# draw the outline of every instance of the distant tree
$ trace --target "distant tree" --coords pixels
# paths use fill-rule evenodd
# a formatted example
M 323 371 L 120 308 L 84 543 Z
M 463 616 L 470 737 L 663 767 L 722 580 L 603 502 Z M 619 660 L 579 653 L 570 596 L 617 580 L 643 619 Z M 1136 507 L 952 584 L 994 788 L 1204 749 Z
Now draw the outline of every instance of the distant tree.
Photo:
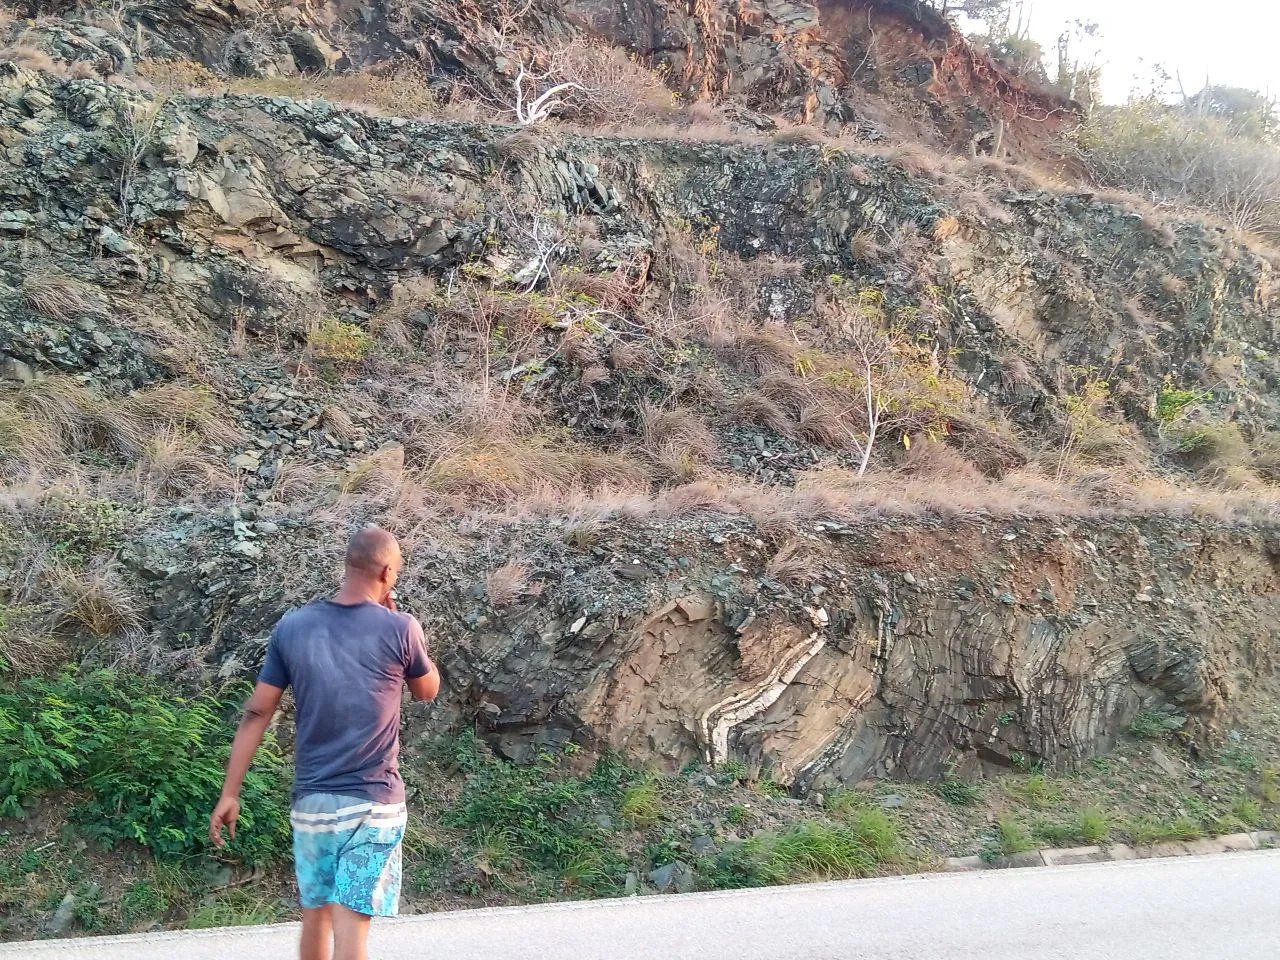
M 1280 132 L 1280 119 L 1277 115 L 1277 104 L 1275 98 L 1262 93 L 1244 88 L 1207 84 L 1200 92 L 1190 97 L 1183 93 L 1182 110 L 1196 116 L 1216 118 L 1222 120 L 1233 134 L 1257 140 L 1275 140 Z
M 1030 77 L 1047 84 L 1049 80 L 1044 64 L 1044 51 L 1040 44 L 1031 37 L 1031 11 L 1024 0 L 1006 0 L 999 2 L 992 0 L 977 0 L 976 12 L 968 15 L 984 23 L 985 33 L 976 35 L 973 39 L 985 46 L 990 55 L 1016 75 Z
M 1078 20 L 1072 22 L 1059 36 L 1057 43 L 1057 66 L 1056 85 L 1063 94 L 1084 105 L 1086 115 L 1091 113 L 1100 96 L 1101 69 L 1096 62 L 1096 51 L 1087 50 L 1089 42 L 1097 39 L 1101 33 L 1097 22 Z

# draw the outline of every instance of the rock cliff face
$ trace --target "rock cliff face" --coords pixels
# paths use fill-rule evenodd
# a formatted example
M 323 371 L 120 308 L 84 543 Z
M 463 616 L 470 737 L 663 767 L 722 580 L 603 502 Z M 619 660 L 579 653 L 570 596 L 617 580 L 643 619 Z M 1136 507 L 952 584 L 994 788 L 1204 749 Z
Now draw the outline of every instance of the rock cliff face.
M 1006 149 L 1030 155 L 1078 116 L 1075 106 L 1050 93 L 1033 89 L 969 45 L 952 24 L 915 0 L 856 0 L 852 3 L 752 0 L 735 4 L 706 0 L 685 4 L 625 0 L 582 0 L 496 3 L 381 0 L 367 5 L 340 0 L 318 6 L 264 3 L 257 0 L 161 0 L 123 5 L 115 17 L 63 10 L 64 20 L 39 19 L 27 36 L 62 61 L 85 63 L 104 73 L 131 73 L 141 58 L 188 59 L 232 76 L 275 77 L 412 62 L 440 90 L 459 80 L 503 100 L 522 60 L 531 62 L 577 37 L 620 47 L 660 74 L 670 86 L 689 99 L 728 97 L 752 109 L 838 129 L 848 124 L 876 138 L 886 136 L 885 124 L 907 123 L 914 133 L 959 146 L 1002 123 Z M 33 2 L 26 12 L 36 16 L 49 6 Z
M 1109 369 L 1130 417 L 1142 424 L 1165 377 L 1194 382 L 1213 364 L 1230 370 L 1222 382 L 1239 416 L 1261 428 L 1279 426 L 1275 272 L 1268 262 L 1197 222 L 1162 227 L 1097 196 L 1021 190 L 987 179 L 980 165 L 968 183 L 944 172 L 909 172 L 901 160 L 807 146 L 704 144 L 571 136 L 543 140 L 508 128 L 413 122 L 351 113 L 318 101 L 222 96 L 167 101 L 129 93 L 95 80 L 48 80 L 10 67 L 4 80 L 6 131 L 0 231 L 81 263 L 73 271 L 121 293 L 138 291 L 165 303 L 166 313 L 260 334 L 279 326 L 289 309 L 320 289 L 341 291 L 354 310 L 369 310 L 388 301 L 397 286 L 425 273 L 443 276 L 482 255 L 503 264 L 514 254 L 493 255 L 493 246 L 521 240 L 512 205 L 591 220 L 607 248 L 594 256 L 601 265 L 660 251 L 674 231 L 693 223 L 721 249 L 749 260 L 771 255 L 802 262 L 811 274 L 772 287 L 772 318 L 785 320 L 813 304 L 822 276 L 861 278 L 887 296 L 932 299 L 933 309 L 912 313 L 912 331 L 935 339 L 981 393 L 1029 429 L 1044 429 L 1057 415 L 1054 396 L 1078 369 Z M 50 354 L 10 322 L 2 345 L 11 360 L 30 366 L 54 362 Z M 868 260 L 857 248 L 858 237 L 902 237 L 916 238 L 895 260 Z M 60 343 L 80 333 L 45 326 L 39 333 Z M 110 346 L 98 346 L 103 361 L 119 366 Z
M 453 689 L 466 691 L 468 707 L 508 754 L 524 756 L 532 745 L 571 737 L 616 748 L 671 772 L 692 760 L 740 759 L 806 789 L 876 777 L 930 778 L 956 767 L 965 776 L 1040 763 L 1063 770 L 1106 750 L 1142 708 L 1191 714 L 1196 735 L 1205 735 L 1231 715 L 1238 694 L 1274 672 L 1278 564 L 1275 538 L 1165 522 L 1069 524 L 974 522 L 952 528 L 904 523 L 832 524 L 806 540 L 815 563 L 828 572 L 805 588 L 791 588 L 771 575 L 750 525 L 680 530 L 678 550 L 689 550 L 695 571 L 721 571 L 700 582 L 698 576 L 655 575 L 643 593 L 594 576 L 589 592 L 547 570 L 547 594 L 518 612 L 460 635 L 442 658 Z M 462 614 L 463 623 L 485 618 L 478 607 Z M 611 553 L 637 548 L 604 540 Z
M 972 51 L 941 21 L 914 18 L 912 3 L 661 5 L 579 0 L 552 8 L 528 4 L 512 23 L 508 45 L 488 5 L 326 6 L 331 22 L 253 2 L 128 4 L 118 24 L 42 19 L 30 42 L 93 67 L 78 78 L 0 61 L 0 375 L 17 395 L 60 372 L 97 396 L 125 400 L 156 384 L 197 385 L 229 430 L 200 444 L 213 448 L 223 498 L 165 494 L 106 559 L 121 569 L 164 653 L 226 676 L 248 672 L 270 625 L 290 605 L 317 592 L 345 524 L 376 518 L 416 539 L 405 584 L 410 607 L 430 622 L 450 688 L 437 727 L 479 725 L 509 756 L 569 737 L 673 770 L 698 757 L 718 764 L 732 756 L 804 789 L 869 776 L 927 777 L 1042 762 L 1065 768 L 1104 749 L 1141 709 L 1169 710 L 1193 717 L 1192 733 L 1211 737 L 1243 692 L 1274 677 L 1280 547 L 1266 520 L 1254 525 L 1161 517 L 1107 482 L 1086 476 L 1076 491 L 1093 519 L 1069 519 L 1071 510 L 981 503 L 946 521 L 798 506 L 810 473 L 854 462 L 831 434 L 766 390 L 818 360 L 796 348 L 779 361 L 690 336 L 676 320 L 660 343 L 625 297 L 701 297 L 697 309 L 740 315 L 744 326 L 782 339 L 850 290 L 928 348 L 927 380 L 961 384 L 966 412 L 946 421 L 951 448 L 965 448 L 974 466 L 938 483 L 979 481 L 977 468 L 997 479 L 1061 444 L 1081 371 L 1105 371 L 1126 418 L 1126 444 L 1158 444 L 1164 428 L 1153 407 L 1168 386 L 1213 382 L 1214 403 L 1253 436 L 1280 428 L 1280 335 L 1272 264 L 1203 222 L 1161 223 L 1092 192 L 1042 188 L 1015 169 L 985 162 L 929 161 L 914 151 L 742 137 L 726 143 L 557 132 L 378 116 L 318 100 L 244 95 L 162 96 L 96 74 L 130 74 L 144 48 L 150 56 L 182 55 L 233 74 L 262 77 L 380 62 L 402 54 L 425 64 L 432 79 L 498 88 L 522 45 L 593 33 L 665 69 L 665 80 L 686 93 L 726 93 L 760 109 L 836 124 L 876 124 L 858 111 L 868 88 L 907 90 L 933 137 L 959 144 L 1007 112 L 1008 143 L 1033 149 L 1019 123 L 1052 121 L 1070 108 L 1030 92 Z M 447 488 L 450 462 L 432 429 L 457 413 L 463 368 L 483 352 L 485 381 L 520 385 L 510 391 L 543 431 L 534 445 L 568 505 L 500 519 L 460 511 L 452 489 L 415 513 L 403 477 Z M 717 411 L 702 475 L 682 450 L 655 467 L 655 413 L 673 406 Z M 598 479 L 705 485 L 676 488 L 684 505 L 602 508 L 584 520 L 573 501 Z M 489 282 L 505 314 L 469 341 L 457 331 L 452 300 L 463 283 Z M 356 344 L 388 355 L 322 371 L 313 364 L 316 323 L 333 317 Z M 720 277 L 673 263 L 674 250 L 709 249 L 715 270 L 742 270 L 752 304 L 715 301 Z M 487 346 L 530 317 L 538 356 L 497 372 L 487 366 Z M 136 448 L 95 449 L 92 435 L 75 469 L 93 477 L 135 467 Z M 735 482 L 766 487 L 789 504 L 784 521 L 724 494 Z M 297 509 L 291 487 L 309 470 L 335 487 L 322 509 Z M 508 559 L 523 571 L 513 600 L 499 602 L 484 582 Z M 2 580 L 12 598 L 32 564 L 7 545 Z M 552 304 L 538 287 L 557 268 L 580 286 Z M 484 461 L 487 484 L 515 484 L 501 450 Z M 0 466 L 19 461 L 20 446 L 0 423 Z M 467 519 L 443 534 L 434 511 Z M 554 312 L 590 304 L 589 323 Z

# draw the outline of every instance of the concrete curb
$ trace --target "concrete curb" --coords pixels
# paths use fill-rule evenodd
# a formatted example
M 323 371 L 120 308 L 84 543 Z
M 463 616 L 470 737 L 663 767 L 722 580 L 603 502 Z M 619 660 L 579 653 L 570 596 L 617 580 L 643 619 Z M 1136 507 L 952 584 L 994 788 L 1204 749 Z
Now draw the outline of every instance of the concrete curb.
M 945 872 L 963 872 L 991 869 L 1009 869 L 1091 863 L 1099 862 L 1215 854 L 1268 849 L 1280 845 L 1280 834 L 1267 831 L 1255 831 L 1185 842 L 1168 842 L 1145 847 L 1134 847 L 1123 844 L 1069 848 L 1046 848 L 1019 854 L 989 862 L 978 856 L 948 858 L 944 866 Z

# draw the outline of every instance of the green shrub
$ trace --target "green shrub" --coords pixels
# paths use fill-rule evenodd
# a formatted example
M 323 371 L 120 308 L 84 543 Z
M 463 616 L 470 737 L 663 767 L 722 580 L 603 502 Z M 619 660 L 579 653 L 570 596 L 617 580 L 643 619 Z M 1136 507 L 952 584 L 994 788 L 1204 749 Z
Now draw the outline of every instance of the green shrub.
M 124 839 L 135 841 L 162 855 L 189 855 L 206 851 L 208 816 L 219 794 L 235 726 L 224 719 L 238 705 L 209 695 L 187 700 L 149 679 L 102 670 L 81 676 L 69 670 L 54 678 L 28 678 L 0 692 L 0 813 L 18 816 L 24 799 L 68 788 L 88 793 L 75 812 L 75 819 L 86 833 L 108 844 Z M 241 821 L 231 850 L 250 862 L 266 862 L 287 852 L 289 845 L 288 798 L 290 774 L 272 739 L 267 739 L 243 786 Z
M 950 804 L 958 806 L 969 806 L 978 803 L 982 798 L 982 790 L 978 785 L 968 783 L 948 774 L 936 785 L 936 791 L 941 798 Z
M 805 821 L 776 834 L 764 833 L 729 848 L 717 859 L 712 879 L 715 886 L 728 888 L 761 886 L 812 880 L 845 879 L 872 875 L 885 863 L 900 861 L 904 854 L 902 840 L 895 825 L 882 811 L 866 810 L 844 823 L 830 824 L 818 821 Z
M 734 805 L 727 810 L 725 816 L 726 821 L 735 825 L 740 825 L 744 823 L 748 820 L 750 815 L 748 810 L 744 807 L 739 805 Z
M 1106 812 L 1093 808 L 1082 810 L 1076 819 L 1077 833 L 1081 841 L 1088 844 L 1099 844 L 1109 842 L 1111 834 L 1111 818 Z
M 365 359 L 372 345 L 372 337 L 358 326 L 332 318 L 326 318 L 308 335 L 308 345 L 318 358 L 339 363 L 356 363 Z
M 521 766 L 491 756 L 476 736 L 469 732 L 458 738 L 457 761 L 467 775 L 460 800 L 445 818 L 446 825 L 467 829 L 475 843 L 498 834 L 509 844 L 512 856 L 533 872 L 549 874 L 566 886 L 602 894 L 616 891 L 625 873 L 625 861 L 602 821 L 602 815 L 617 815 L 630 771 L 615 762 L 603 759 L 585 779 L 564 775 L 557 756 L 544 752 L 533 765 Z
M 1143 709 L 1128 726 L 1128 732 L 1131 736 L 1141 739 L 1157 740 L 1162 739 L 1173 731 L 1179 729 L 1185 725 L 1185 719 L 1165 713 Z
M 623 822 L 642 829 L 654 826 L 662 819 L 663 811 L 662 801 L 655 783 L 650 780 L 631 787 L 625 791 L 619 809 L 619 816 Z
M 872 807 L 874 803 L 873 798 L 865 792 L 844 788 L 838 788 L 827 797 L 825 807 L 832 816 L 838 819 L 842 819 L 861 812 Z
M 85 499 L 67 496 L 49 498 L 42 507 L 53 540 L 54 552 L 72 561 L 82 561 L 94 554 L 110 552 L 119 548 L 144 519 L 145 514 L 137 505 L 120 503 L 105 499 Z
M 1095 808 L 1088 808 L 1078 812 L 1071 820 L 1064 822 L 1046 822 L 1035 825 L 1034 833 L 1039 839 L 1050 846 L 1059 847 L 1099 844 L 1109 842 L 1111 834 L 1111 818 L 1106 812 Z
M 1203 836 L 1204 831 L 1200 824 L 1188 817 L 1182 816 L 1169 821 L 1160 820 L 1153 817 L 1143 817 L 1130 826 L 1129 831 L 1135 843 L 1145 846 L 1158 843 L 1195 840 Z
M 1005 789 L 1014 798 L 1034 810 L 1041 810 L 1061 799 L 1061 790 L 1042 774 L 1035 774 L 1025 779 L 1005 783 Z
M 1188 409 L 1209 399 L 1211 395 L 1203 391 L 1177 389 L 1166 383 L 1165 387 L 1158 393 L 1156 400 L 1156 415 L 1162 422 L 1171 423 L 1181 419 Z
M 1026 826 L 1014 820 L 1007 818 L 1002 818 L 998 823 L 998 842 L 1000 850 L 1003 856 L 1008 857 L 1035 849 L 1035 843 L 1031 834 Z
M 1084 164 L 1096 183 L 1172 203 L 1198 206 L 1228 220 L 1233 226 L 1274 239 L 1280 235 L 1280 220 L 1270 200 L 1280 189 L 1280 149 L 1257 130 L 1246 129 L 1226 116 L 1214 116 L 1163 103 L 1154 96 L 1120 106 L 1099 108 L 1082 124 L 1074 138 Z

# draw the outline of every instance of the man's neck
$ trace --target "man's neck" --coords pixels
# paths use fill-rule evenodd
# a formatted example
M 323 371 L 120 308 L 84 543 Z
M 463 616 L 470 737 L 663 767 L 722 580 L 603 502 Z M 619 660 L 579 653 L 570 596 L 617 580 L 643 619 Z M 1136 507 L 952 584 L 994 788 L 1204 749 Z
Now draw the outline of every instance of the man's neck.
M 335 603 L 343 605 L 355 605 L 363 603 L 381 603 L 382 597 L 378 595 L 379 589 L 375 586 L 344 580 L 335 596 L 332 598 Z

